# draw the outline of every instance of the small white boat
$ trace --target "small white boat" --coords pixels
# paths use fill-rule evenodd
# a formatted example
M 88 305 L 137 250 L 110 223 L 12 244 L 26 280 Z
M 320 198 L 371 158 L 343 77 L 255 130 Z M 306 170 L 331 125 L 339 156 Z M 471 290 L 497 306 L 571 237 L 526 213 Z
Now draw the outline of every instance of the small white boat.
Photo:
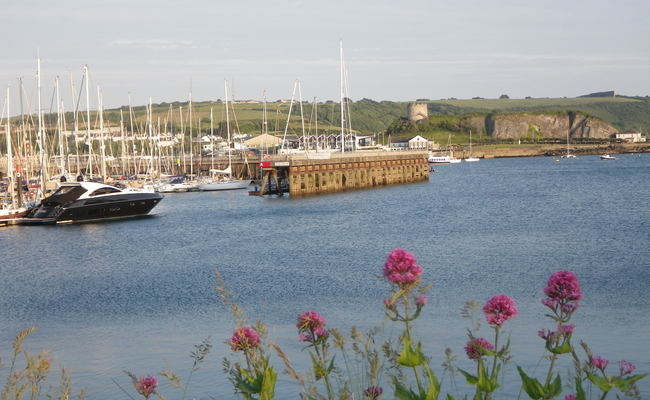
M 184 176 L 177 176 L 172 179 L 168 182 L 159 184 L 155 187 L 155 191 L 159 193 L 180 193 L 185 192 L 192 191 L 196 189 L 196 185 L 187 181 Z
M 243 180 L 227 179 L 225 180 L 218 180 L 198 185 L 198 189 L 201 191 L 207 191 L 230 190 L 245 189 L 251 184 L 252 180 Z
M 601 155 L 600 158 L 602 160 L 614 160 L 617 158 L 608 154 L 604 154 L 606 155 Z
M 429 164 L 432 165 L 441 165 L 450 164 L 452 159 L 448 156 L 437 156 L 429 155 L 428 160 Z
M 479 158 L 474 156 L 472 153 L 472 152 L 471 131 L 470 129 L 469 134 L 469 150 L 470 156 L 463 161 L 468 162 L 475 162 L 479 161 Z

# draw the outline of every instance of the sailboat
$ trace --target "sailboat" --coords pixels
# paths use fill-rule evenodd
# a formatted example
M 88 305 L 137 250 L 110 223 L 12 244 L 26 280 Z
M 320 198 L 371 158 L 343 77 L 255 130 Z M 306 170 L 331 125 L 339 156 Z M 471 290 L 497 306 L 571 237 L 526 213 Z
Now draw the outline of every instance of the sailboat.
M 244 189 L 248 187 L 252 181 L 250 180 L 242 180 L 234 179 L 232 175 L 232 158 L 230 142 L 231 138 L 229 114 L 227 82 L 224 80 L 226 116 L 226 125 L 228 137 L 228 167 L 224 170 L 211 169 L 210 173 L 213 178 L 214 179 L 209 182 L 198 185 L 198 189 L 202 191 L 210 191 L 229 190 Z M 225 179 L 216 179 L 217 174 L 221 174 L 225 176 Z
M 576 156 L 572 154 L 570 154 L 569 145 L 570 127 L 567 131 L 567 154 L 561 157 L 564 158 L 576 158 Z
M 9 202 L 5 205 L 3 202 L 0 208 L 0 221 L 23 216 L 27 212 L 27 208 L 22 205 L 19 198 L 17 203 L 14 193 L 16 186 L 16 182 L 14 174 L 13 157 L 10 124 L 9 93 L 9 86 L 7 86 L 7 96 L 6 100 L 7 118 L 6 132 L 7 160 L 7 174 L 8 178 L 7 189 L 7 195 Z M 17 177 L 21 177 L 19 173 Z
M 479 161 L 479 158 L 475 157 L 472 153 L 471 130 L 470 129 L 469 136 L 469 153 L 470 153 L 469 157 L 464 160 L 467 162 L 472 162 Z

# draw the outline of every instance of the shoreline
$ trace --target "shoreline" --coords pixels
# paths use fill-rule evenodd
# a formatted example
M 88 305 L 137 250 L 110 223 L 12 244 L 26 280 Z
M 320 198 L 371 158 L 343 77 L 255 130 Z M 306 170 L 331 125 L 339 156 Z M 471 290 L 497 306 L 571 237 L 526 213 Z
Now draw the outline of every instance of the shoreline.
M 559 157 L 567 154 L 567 145 L 521 145 L 510 147 L 480 148 L 482 146 L 473 146 L 472 150 L 472 154 L 479 158 L 486 158 L 533 157 L 548 156 Z M 650 143 L 626 143 L 616 144 L 608 143 L 610 144 L 588 145 L 577 145 L 569 146 L 569 152 L 574 155 L 594 155 L 636 153 L 650 153 Z M 469 149 L 462 149 L 454 151 L 454 157 L 464 159 L 470 156 Z

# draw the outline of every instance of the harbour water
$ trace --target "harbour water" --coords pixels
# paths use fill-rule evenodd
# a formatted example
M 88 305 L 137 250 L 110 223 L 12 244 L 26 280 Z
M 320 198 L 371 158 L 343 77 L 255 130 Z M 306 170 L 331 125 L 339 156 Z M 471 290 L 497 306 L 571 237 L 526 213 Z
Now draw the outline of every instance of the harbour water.
M 214 274 L 218 270 L 233 293 L 232 300 L 244 308 L 250 321 L 260 319 L 269 326 L 269 337 L 287 352 L 299 371 L 309 369 L 309 359 L 297 337 L 295 322 L 298 313 L 313 309 L 326 317 L 328 325 L 347 332 L 353 324 L 364 330 L 382 323 L 384 316 L 382 300 L 388 296 L 389 285 L 378 277 L 386 257 L 396 247 L 412 252 L 424 270 L 424 280 L 433 284 L 425 310 L 416 323 L 416 332 L 440 377 L 445 347 L 452 347 L 462 368 L 473 369 L 463 352 L 470 323 L 459 315 L 465 300 L 485 301 L 497 293 L 514 297 L 520 315 L 503 326 L 512 334 L 512 361 L 505 372 L 505 385 L 516 386 L 519 380 L 515 365 L 534 369 L 544 352 L 537 330 L 554 327 L 540 301 L 548 275 L 563 268 L 576 272 L 585 296 L 571 323 L 575 324 L 574 345 L 584 339 L 595 353 L 609 360 L 613 374 L 618 360 L 624 359 L 638 366 L 635 373 L 650 373 L 650 156 L 626 154 L 613 161 L 601 161 L 596 155 L 557 161 L 547 157 L 499 159 L 437 167 L 427 182 L 301 198 L 248 196 L 245 191 L 170 194 L 145 218 L 114 222 L 0 228 L 0 276 L 0 355 L 5 365 L 11 356 L 11 342 L 20 329 L 38 326 L 25 345 L 32 353 L 51 348 L 56 362 L 72 369 L 74 390 L 88 387 L 88 400 L 128 398 L 120 387 L 137 397 L 123 369 L 138 375 L 156 374 L 171 367 L 185 380 L 191 367 L 193 346 L 209 336 L 214 348 L 191 378 L 188 395 L 197 399 L 236 399 L 221 365 L 223 357 L 235 359 L 226 343 L 236 325 L 228 308 L 219 301 Z M 280 372 L 276 398 L 297 398 L 298 385 Z M 159 376 L 161 393 L 170 399 L 183 397 Z M 638 382 L 645 399 L 650 395 L 650 377 Z M 569 356 L 561 366 L 563 382 L 571 366 Z M 461 393 L 471 393 L 461 376 L 457 378 Z M 503 392 L 504 398 L 516 398 L 521 393 L 516 389 Z M 285 368 L 275 355 L 271 360 L 279 372 Z M 548 364 L 542 360 L 536 376 L 542 375 Z M 388 323 L 385 338 L 398 332 Z M 448 378 L 443 383 L 443 391 L 451 390 Z M 481 335 L 490 338 L 490 331 L 484 327 Z M 389 381 L 381 382 L 388 394 Z

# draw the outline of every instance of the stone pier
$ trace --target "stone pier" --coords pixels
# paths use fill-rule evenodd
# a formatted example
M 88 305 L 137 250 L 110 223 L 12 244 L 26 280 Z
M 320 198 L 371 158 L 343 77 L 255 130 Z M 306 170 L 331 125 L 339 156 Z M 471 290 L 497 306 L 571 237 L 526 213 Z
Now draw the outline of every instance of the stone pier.
M 429 180 L 428 152 L 353 152 L 349 153 L 331 153 L 293 154 L 283 159 L 276 157 L 272 160 L 260 164 L 268 176 L 274 173 L 286 174 L 289 181 L 289 192 L 291 196 L 297 196 L 318 194 L 357 189 L 368 188 Z

